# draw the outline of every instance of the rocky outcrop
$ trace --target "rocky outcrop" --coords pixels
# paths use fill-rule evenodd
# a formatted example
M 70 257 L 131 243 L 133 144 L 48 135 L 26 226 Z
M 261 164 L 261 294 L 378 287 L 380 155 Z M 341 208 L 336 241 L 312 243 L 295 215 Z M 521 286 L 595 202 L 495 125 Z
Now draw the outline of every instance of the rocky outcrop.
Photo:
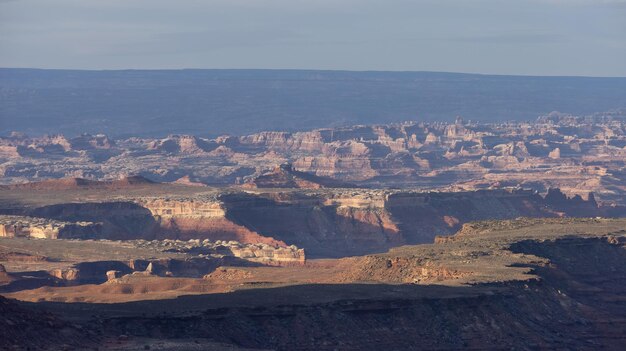
M 604 209 L 599 208 L 593 199 L 587 200 L 577 197 L 564 199 L 557 203 L 552 200 L 553 194 L 545 198 L 533 191 L 517 190 L 492 190 L 486 191 L 449 193 L 427 192 L 391 192 L 378 194 L 374 192 L 360 191 L 333 194 L 310 194 L 306 199 L 286 194 L 282 198 L 274 193 L 265 195 L 237 194 L 226 195 L 221 198 L 226 209 L 226 215 L 232 222 L 254 229 L 259 233 L 271 236 L 286 243 L 305 248 L 310 255 L 350 255 L 381 251 L 404 244 L 428 243 L 433 241 L 436 235 L 447 235 L 455 233 L 465 222 L 494 218 L 503 219 L 521 217 L 597 216 L 605 214 Z
M 45 239 L 69 239 L 74 238 L 83 239 L 96 238 L 101 236 L 101 225 L 97 223 L 87 222 L 68 222 L 36 217 L 18 216 L 10 216 L 0 215 L 0 237 L 27 237 Z
M 101 231 L 98 238 L 119 239 L 129 239 L 140 238 L 148 233 L 153 235 L 158 225 L 149 210 L 139 205 L 129 201 L 119 201 L 115 202 L 105 202 L 65 203 L 39 207 L 25 210 L 25 214 L 34 217 L 53 219 L 59 221 L 67 221 L 100 223 Z
M 560 148 L 555 148 L 555 149 L 551 151 L 548 155 L 549 158 L 556 159 L 560 159 L 561 157 L 561 153 Z
M 207 219 L 212 218 L 224 218 L 225 212 L 220 202 L 217 199 L 209 200 L 181 199 L 177 200 L 171 199 L 165 199 L 153 198 L 151 199 L 143 199 L 138 202 L 145 208 L 148 209 L 153 216 L 163 218 L 169 218 L 173 217 L 180 218 L 203 218 Z
M 273 199 L 269 196 L 262 196 L 242 193 L 225 195 L 221 197 L 226 209 L 226 216 L 230 221 L 254 230 L 259 233 L 306 249 L 307 253 L 316 256 L 333 256 L 380 250 L 403 243 L 402 238 L 388 214 L 381 208 L 360 208 L 331 204 L 325 205 L 324 197 L 311 196 L 307 198 L 299 198 L 295 195 L 284 194 L 281 199 Z
M 71 268 L 67 269 L 56 269 L 49 272 L 51 276 L 64 281 L 69 282 L 78 282 L 82 278 L 83 282 L 86 278 L 85 276 L 85 278 L 81 277 L 81 272 L 82 271 L 77 268 Z
M 134 242 L 137 247 L 142 248 L 154 248 L 166 252 L 177 252 L 198 255 L 201 257 L 234 257 L 243 259 L 252 262 L 257 262 L 269 265 L 296 264 L 300 264 L 304 263 L 306 258 L 304 250 L 293 245 L 286 247 L 287 246 L 270 245 L 263 243 L 244 243 L 236 241 L 225 241 L 219 240 L 215 241 L 195 239 L 191 239 L 187 241 L 166 239 L 161 241 L 148 241 L 142 240 Z M 140 263 L 133 261 L 130 265 L 133 270 Z
M 424 193 L 399 193 L 389 195 L 385 204 L 385 208 L 397 224 L 407 243 L 415 244 L 432 242 L 436 235 L 447 235 L 455 233 L 465 222 L 487 219 L 499 219 L 514 218 L 523 216 L 532 217 L 555 217 L 561 215 L 554 209 L 547 205 L 543 197 L 531 191 L 517 190 L 494 190 L 486 191 L 447 193 L 428 192 Z
M 332 188 L 328 189 L 270 190 L 266 192 L 259 190 L 231 190 L 220 192 L 213 191 L 196 195 L 159 196 L 154 192 L 148 197 L 126 197 L 125 201 L 57 204 L 25 209 L 21 211 L 31 216 L 66 223 L 64 228 L 75 228 L 80 221 L 98 223 L 99 232 L 90 236 L 81 236 L 60 230 L 58 234 L 36 235 L 53 238 L 92 237 L 120 240 L 143 239 L 164 239 L 224 241 L 235 241 L 245 244 L 263 244 L 273 247 L 286 247 L 293 245 L 305 249 L 310 257 L 333 257 L 381 252 L 400 245 L 432 242 L 436 236 L 453 234 L 466 222 L 487 219 L 507 219 L 519 217 L 618 217 L 626 214 L 626 209 L 618 206 L 599 206 L 593 195 L 588 195 L 586 200 L 579 196 L 569 197 L 557 189 L 551 189 L 545 197 L 531 190 L 487 190 L 460 192 L 424 192 L 412 191 Z
M 188 186 L 205 187 L 203 186 L 207 186 L 201 182 L 195 181 L 188 175 L 182 176 L 184 177 L 179 178 L 172 183 L 177 184 Z
M 157 229 L 153 229 L 152 236 L 148 232 L 142 237 L 166 239 L 181 239 L 186 240 L 191 239 L 232 240 L 244 243 L 262 243 L 270 245 L 287 246 L 284 242 L 275 239 L 268 235 L 259 234 L 255 230 L 233 222 L 227 218 L 225 207 L 221 201 L 215 198 L 202 200 L 188 199 L 171 200 L 155 199 L 147 199 L 138 201 L 152 213 Z
M 147 149 L 172 154 L 200 154 L 211 151 L 217 147 L 214 142 L 209 141 L 205 139 L 187 135 L 171 135 L 166 138 L 149 142 Z
M 121 278 L 123 275 L 121 271 L 114 270 L 110 270 L 106 272 L 106 275 L 107 281 L 112 281 L 116 279 Z
M 261 244 L 253 245 L 242 245 L 238 243 L 229 243 L 226 247 L 232 254 L 233 256 L 254 262 L 256 262 L 273 265 L 296 264 L 305 264 L 305 253 L 303 249 L 299 249 L 293 245 L 286 248 L 276 247 L 272 247 L 268 245 Z
M 245 183 L 243 187 L 252 188 L 298 188 L 309 189 L 332 188 L 349 188 L 355 186 L 330 178 L 318 176 L 304 172 L 296 171 L 291 164 L 284 164 L 277 167 L 271 172 L 264 174 Z
M 21 156 L 18 151 L 18 147 L 17 146 L 7 145 L 0 145 L 0 158 L 11 159 L 18 158 Z
M 601 202 L 624 205 L 626 189 L 622 184 L 626 141 L 625 119 L 610 114 L 587 117 L 545 117 L 552 122 L 492 124 L 471 123 L 460 120 L 450 123 L 406 123 L 375 126 L 357 126 L 315 130 L 292 133 L 272 131 L 243 136 L 223 136 L 211 139 L 187 135 L 172 135 L 162 139 L 131 138 L 114 140 L 103 135 L 85 135 L 69 140 L 62 136 L 29 137 L 22 134 L 0 137 L 0 172 L 2 183 L 13 184 L 39 180 L 78 177 L 109 182 L 129 174 L 141 174 L 152 180 L 190 185 L 213 184 L 257 187 L 286 187 L 315 188 L 346 187 L 345 183 L 377 187 L 414 186 L 433 189 L 475 190 L 520 185 L 542 192 L 551 187 L 558 187 L 570 197 L 593 191 Z M 65 184 L 42 184 L 41 188 L 52 187 L 67 188 L 91 186 L 125 187 L 124 183 L 110 184 L 88 184 L 78 180 Z M 281 168 L 280 164 L 292 164 L 292 169 Z
M 80 287 L 48 287 L 20 292 L 19 297 L 38 302 L 37 311 L 50 309 L 64 314 L 74 324 L 53 343 L 77 329 L 91 337 L 92 328 L 100 331 L 102 340 L 118 340 L 120 349 L 135 344 L 144 349 L 180 343 L 172 349 L 207 348 L 207 341 L 248 348 L 285 350 L 302 349 L 328 350 L 345 349 L 524 349 L 621 350 L 626 340 L 626 307 L 623 302 L 626 258 L 625 219 L 586 218 L 582 219 L 557 217 L 482 221 L 464 225 L 461 231 L 434 244 L 403 246 L 384 253 L 333 260 L 320 260 L 293 267 L 260 267 L 252 263 L 243 267 L 234 267 L 235 257 L 144 258 L 122 261 L 83 262 L 72 267 L 79 270 L 78 280 L 90 284 Z M 28 336 L 35 340 L 50 327 L 57 326 L 63 330 L 67 325 L 34 312 L 24 313 L 18 306 L 0 298 L 1 350 L 8 342 L 31 346 Z M 155 244 L 167 250 L 189 251 L 232 246 L 245 247 L 236 243 L 167 240 L 128 242 L 138 251 Z M 87 296 L 103 299 L 103 294 L 144 299 L 132 302 L 88 303 Z M 446 203 L 429 192 L 422 202 Z M 77 338 L 64 349 L 81 349 Z M 176 290 L 177 298 L 160 294 L 165 290 Z M 274 201 L 294 201 L 285 195 L 276 195 Z M 415 202 L 408 195 L 396 201 Z M 481 193 L 476 198 L 487 203 L 486 195 Z M 512 192 L 511 196 L 524 198 L 524 193 Z M 517 200 L 508 198 L 504 203 L 514 204 Z
M 115 141 L 103 134 L 92 135 L 88 134 L 84 134 L 77 137 L 70 139 L 71 149 L 76 150 L 107 150 L 113 148 L 117 146 Z
M 229 256 L 223 255 L 208 256 L 200 257 L 149 259 L 135 259 L 128 261 L 98 261 L 78 263 L 68 268 L 49 270 L 49 276 L 57 279 L 50 283 L 60 286 L 73 286 L 85 284 L 101 284 L 106 282 L 114 283 L 128 275 L 140 275 L 160 277 L 201 278 L 221 266 L 228 265 L 239 266 L 252 265 L 260 263 L 271 265 L 300 265 L 304 263 L 304 252 L 300 258 L 297 250 L 268 250 L 240 248 L 238 252 L 229 252 Z M 239 254 L 241 259 L 234 255 Z

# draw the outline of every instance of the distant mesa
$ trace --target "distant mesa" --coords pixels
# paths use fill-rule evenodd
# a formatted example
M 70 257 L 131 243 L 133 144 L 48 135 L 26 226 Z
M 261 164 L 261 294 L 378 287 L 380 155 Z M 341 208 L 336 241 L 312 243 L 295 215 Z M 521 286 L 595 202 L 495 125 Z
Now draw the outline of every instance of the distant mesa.
M 86 133 L 71 139 L 70 138 L 69 142 L 73 150 L 90 150 L 103 149 L 107 150 L 112 148 L 116 146 L 115 141 L 109 138 L 103 134 L 91 135 Z
M 189 176 L 190 175 L 186 175 L 174 181 L 173 184 L 201 187 L 206 187 L 207 185 L 201 182 L 197 181 L 196 181 Z
M 206 184 L 215 187 L 241 186 L 258 188 L 317 188 L 348 187 L 347 182 L 366 188 L 417 188 L 426 190 L 461 191 L 514 187 L 520 186 L 544 193 L 551 187 L 559 187 L 568 197 L 593 191 L 601 204 L 626 205 L 626 187 L 622 187 L 623 171 L 621 165 L 626 155 L 626 109 L 576 117 L 555 113 L 541 119 L 551 122 L 487 124 L 458 119 L 453 123 L 434 123 L 411 121 L 396 124 L 326 128 L 297 132 L 267 131 L 249 135 L 208 138 L 198 136 L 175 134 L 162 138 L 123 137 L 110 139 L 103 134 L 79 136 L 75 138 L 53 135 L 30 137 L 17 133 L 0 137 L 0 184 L 12 184 L 54 178 L 80 177 L 99 181 L 116 179 L 120 174 L 140 174 L 154 181 L 187 186 Z M 71 179 L 64 183 L 44 183 L 39 187 L 55 186 L 65 188 L 101 186 L 86 180 Z M 109 186 L 126 186 L 122 180 L 105 184 Z M 126 183 L 137 184 L 136 180 L 128 179 Z M 294 165 L 278 168 L 283 163 Z
M 9 133 L 12 129 L 28 131 L 33 134 L 56 133 L 75 135 L 90 131 L 103 131 L 115 137 L 126 135 L 157 137 L 167 133 L 182 134 L 195 133 L 214 137 L 225 134 L 246 134 L 278 129 L 292 131 L 330 127 L 339 123 L 344 125 L 400 122 L 419 111 L 420 118 L 431 122 L 448 120 L 462 111 L 464 118 L 496 122 L 504 118 L 511 120 L 524 120 L 552 110 L 555 106 L 575 114 L 587 114 L 591 105 L 600 110 L 624 106 L 625 78 L 499 76 L 430 72 L 367 72 L 292 70 L 157 70 L 103 71 L 10 69 L 3 67 L 0 71 L 0 87 L 3 91 L 0 116 L 16 116 L 10 123 L 0 123 L 0 133 Z M 174 142 L 163 145 L 164 152 L 180 152 L 198 150 L 186 141 L 180 145 Z M 272 99 L 258 98 L 271 91 Z M 565 117 L 551 115 L 551 120 Z M 143 89 L 127 89 L 139 86 Z M 71 94 L 79 90 L 81 95 Z
M 219 146 L 214 142 L 198 137 L 187 135 L 171 135 L 166 138 L 155 140 L 149 143 L 148 148 L 150 150 L 154 150 L 171 154 L 200 154 L 212 151 Z
M 16 189 L 33 189 L 37 190 L 54 189 L 68 189 L 84 187 L 93 187 L 98 185 L 102 183 L 102 182 L 90 180 L 82 178 L 64 178 L 60 179 L 52 179 L 35 182 L 31 182 L 11 185 L 9 187 Z
M 108 182 L 103 182 L 113 185 L 118 185 L 116 186 L 125 185 L 136 185 L 149 184 L 153 184 L 157 183 L 153 181 L 146 178 L 142 176 L 136 175 L 132 175 L 134 176 L 129 176 L 120 178 L 120 179 Z
M 297 171 L 291 164 L 286 163 L 278 166 L 270 172 L 259 176 L 245 183 L 242 187 L 251 188 L 296 188 L 309 189 L 332 188 L 350 188 L 355 187 L 355 185 L 327 177 L 323 177 L 304 172 Z
M 102 181 L 91 180 L 87 179 L 74 177 L 70 178 L 54 179 L 45 180 L 37 182 L 33 182 L 9 185 L 6 187 L 14 189 L 52 190 L 67 190 L 85 188 L 113 188 L 157 184 L 154 182 L 141 176 L 135 175 L 120 178 L 116 180 Z

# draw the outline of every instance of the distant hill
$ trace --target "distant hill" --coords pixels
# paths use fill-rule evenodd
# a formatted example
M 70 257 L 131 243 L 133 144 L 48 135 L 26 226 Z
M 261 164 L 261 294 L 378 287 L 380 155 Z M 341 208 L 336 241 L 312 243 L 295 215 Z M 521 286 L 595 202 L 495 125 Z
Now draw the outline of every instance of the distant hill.
M 11 189 L 15 190 L 20 189 L 49 190 L 67 190 L 85 188 L 100 188 L 107 189 L 122 188 L 138 186 L 147 186 L 157 184 L 141 176 L 128 176 L 116 180 L 104 181 L 98 181 L 79 178 L 72 178 L 50 179 L 42 181 L 16 184 L 4 186 L 0 186 L 0 188 Z
M 117 137 L 133 135 L 148 136 L 163 136 L 173 133 L 185 133 L 206 136 L 252 133 L 263 130 L 281 130 L 290 131 L 332 126 L 397 122 L 406 120 L 451 121 L 457 116 L 480 121 L 531 120 L 542 114 L 555 110 L 580 115 L 626 107 L 626 78 L 501 76 L 426 72 L 369 72 L 282 70 L 144 70 L 96 71 L 20 69 L 0 69 L 0 134 L 15 130 L 33 134 L 52 133 L 75 135 L 82 133 L 104 133 Z
M 355 185 L 331 178 L 318 176 L 314 174 L 295 170 L 291 164 L 283 164 L 278 166 L 272 171 L 250 180 L 244 187 L 253 188 L 302 188 L 309 189 L 332 188 L 345 188 L 356 187 Z

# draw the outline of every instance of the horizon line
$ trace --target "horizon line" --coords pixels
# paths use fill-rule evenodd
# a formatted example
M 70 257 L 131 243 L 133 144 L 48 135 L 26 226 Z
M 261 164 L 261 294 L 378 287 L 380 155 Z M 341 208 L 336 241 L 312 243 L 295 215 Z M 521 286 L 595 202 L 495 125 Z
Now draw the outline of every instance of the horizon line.
M 147 72 L 154 71 L 280 71 L 303 72 L 326 72 L 349 73 L 395 73 L 399 74 L 403 73 L 407 74 L 421 73 L 444 74 L 487 76 L 512 77 L 547 78 L 592 78 L 615 79 L 625 79 L 626 76 L 604 76 L 582 75 L 547 75 L 525 74 L 510 74 L 449 71 L 408 70 L 359 70 L 337 69 L 285 68 L 196 68 L 192 67 L 182 68 L 104 68 L 100 69 L 96 68 L 50 68 L 28 67 L 0 67 L 0 70 L 15 70 L 68 71 L 95 72 L 122 72 L 143 71 Z

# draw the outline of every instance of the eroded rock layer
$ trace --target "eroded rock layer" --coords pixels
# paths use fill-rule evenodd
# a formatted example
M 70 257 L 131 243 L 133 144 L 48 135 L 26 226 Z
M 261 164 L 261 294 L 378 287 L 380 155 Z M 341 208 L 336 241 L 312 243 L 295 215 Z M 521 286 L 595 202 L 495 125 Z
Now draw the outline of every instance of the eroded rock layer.
M 101 226 L 99 223 L 85 222 L 66 222 L 43 218 L 22 216 L 14 216 L 0 215 L 0 237 L 28 237 L 46 239 L 73 239 L 71 238 L 86 239 L 101 237 Z
M 593 195 L 569 197 L 557 189 L 552 189 L 544 196 L 530 190 L 485 190 L 462 192 L 426 192 L 410 190 L 384 190 L 349 188 L 315 189 L 209 189 L 178 185 L 173 188 L 164 185 L 152 184 L 140 191 L 132 187 L 119 189 L 117 194 L 107 188 L 103 194 L 96 188 L 81 189 L 65 203 L 55 199 L 56 194 L 67 194 L 65 190 L 52 190 L 42 201 L 35 197 L 31 204 L 24 199 L 19 207 L 0 207 L 0 211 L 32 218 L 30 228 L 38 228 L 39 222 L 64 223 L 65 228 L 97 228 L 82 236 L 77 233 L 48 235 L 47 237 L 97 238 L 119 240 L 145 239 L 149 240 L 176 239 L 182 240 L 199 239 L 235 241 L 247 244 L 262 244 L 278 247 L 293 245 L 304 249 L 312 257 L 334 257 L 379 252 L 405 244 L 430 243 L 438 235 L 447 235 L 455 232 L 466 222 L 487 219 L 503 219 L 521 217 L 617 217 L 626 214 L 624 207 L 599 205 Z M 36 197 L 44 190 L 37 189 L 35 195 L 26 190 L 10 190 L 10 196 Z M 84 198 L 91 198 L 85 202 L 74 202 Z
M 616 111 L 580 117 L 555 112 L 541 117 L 531 123 L 482 124 L 465 122 L 459 118 L 453 123 L 428 123 L 408 122 L 400 124 L 347 127 L 296 132 L 292 133 L 272 131 L 243 136 L 223 136 L 211 139 L 187 135 L 171 135 L 163 139 L 136 138 L 113 140 L 102 135 L 82 135 L 74 138 L 62 135 L 31 137 L 16 133 L 0 138 L 0 183 L 11 184 L 40 180 L 66 178 L 87 178 L 73 181 L 85 187 L 93 185 L 89 181 L 106 180 L 108 188 L 125 186 L 129 175 L 140 175 L 154 181 L 182 184 L 242 185 L 253 188 L 278 187 L 317 188 L 345 186 L 349 184 L 377 187 L 418 187 L 426 189 L 467 190 L 520 186 L 543 192 L 550 188 L 559 188 L 569 196 L 584 196 L 592 190 L 599 201 L 624 205 L 626 165 L 626 132 L 624 111 Z M 147 179 L 134 177 L 129 180 L 135 183 L 145 183 Z M 72 185 L 57 183 L 59 187 Z
M 436 349 L 473 349 L 477 350 L 532 349 L 621 350 L 626 339 L 626 310 L 624 305 L 626 256 L 625 220 L 557 218 L 539 219 L 522 218 L 514 220 L 485 221 L 466 224 L 456 235 L 440 238 L 436 244 L 404 246 L 382 254 L 312 262 L 296 267 L 218 267 L 202 278 L 194 280 L 159 275 L 161 270 L 175 270 L 172 260 L 134 261 L 132 266 L 143 273 L 118 276 L 124 272 L 107 271 L 108 281 L 98 285 L 83 285 L 21 291 L 9 295 L 36 302 L 40 298 L 58 302 L 38 302 L 37 307 L 70 319 L 87 333 L 97 330 L 91 340 L 98 340 L 107 349 L 145 349 L 170 344 L 182 348 L 208 348 L 215 343 L 234 348 L 289 350 Z M 135 301 L 131 297 L 143 294 L 153 297 L 162 296 L 172 290 L 178 298 L 165 301 Z M 12 307 L 3 316 L 12 322 L 27 317 Z M 86 301 L 80 298 L 110 302 L 106 304 L 62 303 L 57 301 Z M 134 301 L 118 304 L 114 298 Z M 211 290 L 216 284 L 227 289 Z M 7 339 L 0 339 L 0 348 L 5 345 Z M 56 339 L 50 345 L 58 346 Z

